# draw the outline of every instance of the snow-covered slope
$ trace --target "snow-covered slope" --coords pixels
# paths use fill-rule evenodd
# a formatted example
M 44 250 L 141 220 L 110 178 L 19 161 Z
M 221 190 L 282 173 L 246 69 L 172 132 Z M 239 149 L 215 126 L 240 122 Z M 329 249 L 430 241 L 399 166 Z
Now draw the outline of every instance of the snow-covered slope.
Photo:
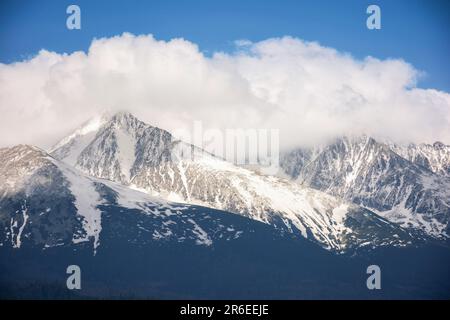
M 77 159 L 75 156 L 81 152 L 90 142 L 94 138 L 96 134 L 98 129 L 107 121 L 107 115 L 101 115 L 103 116 L 96 117 L 90 120 L 72 133 L 72 134 L 66 137 L 59 142 L 53 147 L 51 148 L 50 153 L 55 153 L 58 159 L 64 159 L 64 163 L 65 162 L 72 166 L 76 163 Z
M 392 150 L 401 156 L 415 164 L 422 166 L 440 175 L 450 176 L 450 146 L 436 141 L 434 144 L 415 144 L 401 145 L 390 143 L 389 145 Z
M 407 232 L 394 226 L 370 211 L 316 190 L 298 185 L 283 179 L 262 175 L 221 160 L 193 146 L 174 139 L 170 133 L 143 123 L 128 113 L 118 113 L 99 128 L 94 137 L 83 150 L 70 147 L 85 137 L 77 136 L 54 150 L 53 155 L 63 161 L 68 158 L 77 160 L 75 166 L 88 175 L 113 181 L 142 190 L 152 195 L 176 201 L 206 206 L 239 214 L 272 225 L 281 230 L 286 230 L 318 242 L 328 249 L 343 250 L 369 243 L 374 246 L 381 245 L 410 243 L 411 237 Z
M 346 137 L 340 138 L 325 146 L 309 149 L 298 149 L 283 155 L 281 164 L 285 172 L 301 185 L 309 186 L 368 208 L 391 221 L 399 224 L 404 227 L 418 228 L 433 236 L 447 238 L 450 234 L 449 224 L 450 216 L 450 179 L 444 175 L 437 173 L 441 171 L 445 162 L 440 146 L 435 154 L 427 146 L 421 146 L 419 150 L 428 150 L 426 165 L 419 164 L 419 152 L 412 147 L 404 157 L 398 154 L 399 148 L 392 144 L 380 143 L 368 136 L 363 137 Z

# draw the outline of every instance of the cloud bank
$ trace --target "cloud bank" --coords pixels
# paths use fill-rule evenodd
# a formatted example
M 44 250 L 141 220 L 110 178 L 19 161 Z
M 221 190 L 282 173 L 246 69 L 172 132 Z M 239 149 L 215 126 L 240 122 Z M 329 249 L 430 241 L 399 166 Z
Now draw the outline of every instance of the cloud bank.
M 0 146 L 28 143 L 47 148 L 88 119 L 102 112 L 129 111 L 148 123 L 170 130 L 189 129 L 195 121 L 201 120 L 205 128 L 257 128 L 280 129 L 281 147 L 288 147 L 318 143 L 338 135 L 363 133 L 400 142 L 433 142 L 437 140 L 450 144 L 450 95 L 446 92 L 416 87 L 421 73 L 403 60 L 381 60 L 371 57 L 359 60 L 349 55 L 315 43 L 289 37 L 276 38 L 254 43 L 243 40 L 236 42 L 236 50 L 232 53 L 215 53 L 211 56 L 205 56 L 194 43 L 181 39 L 160 42 L 150 35 L 136 36 L 126 33 L 120 36 L 94 40 L 87 53 L 81 52 L 62 54 L 42 50 L 32 59 L 11 64 L 0 64 Z

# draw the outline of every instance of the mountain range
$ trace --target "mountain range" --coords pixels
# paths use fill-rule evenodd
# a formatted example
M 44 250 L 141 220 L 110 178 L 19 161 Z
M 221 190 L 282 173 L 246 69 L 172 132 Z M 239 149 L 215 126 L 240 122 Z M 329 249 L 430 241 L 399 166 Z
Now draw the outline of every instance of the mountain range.
M 112 115 L 94 118 L 46 151 L 33 146 L 23 145 L 0 149 L 0 269 L 4 276 L 0 278 L 6 297 L 21 297 L 22 287 L 29 288 L 30 281 L 41 283 L 54 297 L 62 294 L 52 286 L 64 276 L 58 266 L 69 260 L 78 260 L 87 270 L 90 287 L 83 293 L 94 298 L 133 292 L 130 297 L 258 298 L 377 297 L 381 294 L 368 293 L 365 287 L 363 266 L 373 259 L 390 266 L 387 276 L 392 279 L 391 290 L 382 294 L 391 297 L 449 297 L 448 282 L 437 280 L 450 278 L 446 265 L 450 256 L 448 248 L 450 205 L 450 147 L 441 143 L 403 146 L 389 142 L 380 142 L 368 136 L 338 138 L 328 144 L 309 148 L 298 148 L 282 154 L 280 175 L 270 176 L 230 163 L 191 144 L 181 141 L 165 130 L 146 124 L 126 111 Z M 423 267 L 424 261 L 443 261 L 444 265 Z M 5 275 L 14 275 L 22 280 L 20 286 Z M 412 260 L 416 264 L 409 273 L 404 271 Z M 394 257 L 404 257 L 401 263 L 393 264 Z M 145 279 L 146 287 L 138 287 L 139 279 Z M 431 280 L 424 277 L 431 269 L 434 274 Z M 119 280 L 113 276 L 124 272 L 128 274 Z M 300 291 L 293 279 L 305 286 Z M 247 284 L 245 291 L 236 279 Z M 410 283 L 412 273 L 417 279 Z M 409 283 L 412 288 L 402 290 Z M 192 288 L 197 281 L 199 288 Z

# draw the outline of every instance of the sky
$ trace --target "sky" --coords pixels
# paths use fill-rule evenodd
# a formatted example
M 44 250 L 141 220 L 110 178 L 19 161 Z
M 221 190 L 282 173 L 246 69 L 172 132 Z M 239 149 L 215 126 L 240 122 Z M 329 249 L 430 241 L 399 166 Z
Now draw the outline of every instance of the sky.
M 233 41 L 240 39 L 255 41 L 288 35 L 309 41 L 317 41 L 323 45 L 347 52 L 359 58 L 370 55 L 379 58 L 401 58 L 428 74 L 421 82 L 421 86 L 450 91 L 450 68 L 447 63 L 450 50 L 450 3 L 446 0 L 401 0 L 389 1 L 371 0 L 317 0 L 313 1 L 291 0 L 229 0 L 225 1 L 197 0 L 188 1 L 160 0 L 153 1 L 133 0 L 89 0 L 85 1 L 47 0 L 2 0 L 0 6 L 0 62 L 9 63 L 34 55 L 42 48 L 60 53 L 87 50 L 93 38 L 113 36 L 125 32 L 136 34 L 152 34 L 159 39 L 168 40 L 181 37 L 198 44 L 204 53 L 233 50 Z M 66 9 L 69 4 L 78 4 L 82 12 L 82 30 L 72 32 L 65 27 Z M 365 26 L 367 15 L 365 11 L 369 4 L 379 4 L 382 14 L 382 30 L 369 31 Z
M 0 4 L 0 108 L 4 116 L 0 119 L 0 145 L 22 142 L 48 146 L 54 138 L 101 109 L 119 109 L 126 105 L 143 117 L 169 129 L 184 122 L 199 119 L 218 127 L 230 125 L 245 127 L 257 126 L 286 128 L 285 136 L 298 136 L 297 142 L 303 143 L 354 129 L 375 134 L 386 133 L 401 140 L 423 141 L 442 140 L 450 144 L 450 120 L 449 101 L 450 83 L 449 52 L 450 2 L 445 0 L 421 1 L 417 0 L 375 1 L 356 0 L 276 1 L 236 0 L 218 1 L 195 0 L 189 1 L 50 1 L 3 0 Z M 65 10 L 70 3 L 81 7 L 81 30 L 67 30 Z M 366 8 L 371 3 L 381 7 L 381 30 L 366 29 Z M 30 122 L 29 129 L 13 134 L 18 121 Z M 124 59 L 119 52 L 135 58 L 126 65 L 116 66 Z M 157 68 L 161 61 L 174 68 L 171 73 Z M 288 119 L 290 115 L 303 118 L 290 124 Z M 189 72 L 194 75 L 194 83 L 184 75 Z M 217 111 L 225 113 L 221 122 L 217 118 Z M 108 94 L 97 94 L 100 85 Z M 399 123 L 392 124 L 392 116 L 396 114 Z M 245 109 L 247 121 L 240 116 Z

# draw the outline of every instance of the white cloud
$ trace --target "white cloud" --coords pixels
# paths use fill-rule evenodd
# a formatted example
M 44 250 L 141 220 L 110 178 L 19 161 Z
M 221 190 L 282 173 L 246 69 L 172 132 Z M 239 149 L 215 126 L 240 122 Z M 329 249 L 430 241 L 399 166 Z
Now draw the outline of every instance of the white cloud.
M 94 40 L 88 53 L 57 54 L 43 50 L 33 59 L 8 65 L 0 64 L 0 146 L 27 143 L 47 147 L 87 119 L 103 111 L 128 110 L 148 123 L 172 130 L 191 126 L 195 120 L 203 120 L 203 127 L 230 128 L 280 128 L 282 146 L 313 143 L 344 133 L 364 133 L 404 141 L 429 142 L 440 140 L 450 144 L 450 95 L 444 92 L 416 88 L 420 73 L 412 66 L 401 60 L 380 60 L 369 57 L 361 61 L 330 48 L 288 37 L 253 43 L 246 40 L 237 42 L 235 54 L 216 53 L 210 58 L 203 55 L 195 44 L 182 39 L 159 41 L 150 36 L 136 36 L 124 34 L 113 38 Z

